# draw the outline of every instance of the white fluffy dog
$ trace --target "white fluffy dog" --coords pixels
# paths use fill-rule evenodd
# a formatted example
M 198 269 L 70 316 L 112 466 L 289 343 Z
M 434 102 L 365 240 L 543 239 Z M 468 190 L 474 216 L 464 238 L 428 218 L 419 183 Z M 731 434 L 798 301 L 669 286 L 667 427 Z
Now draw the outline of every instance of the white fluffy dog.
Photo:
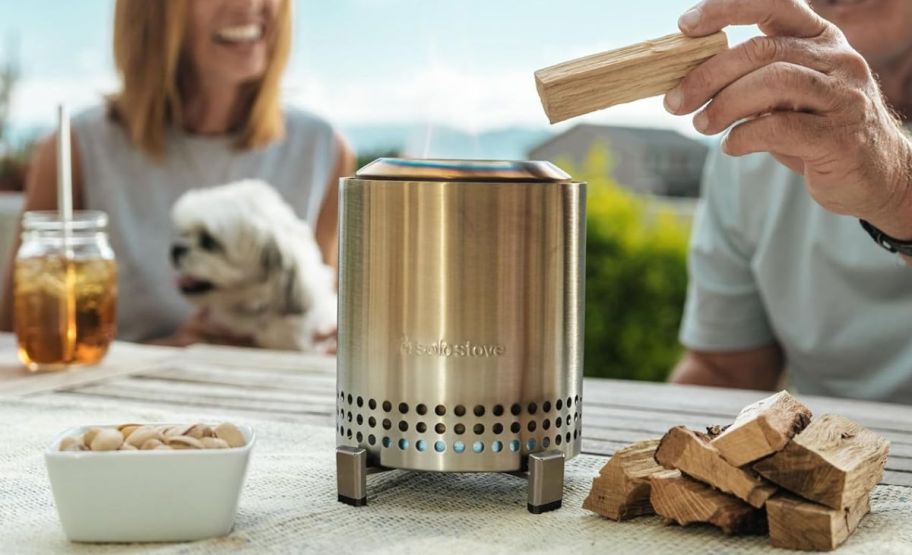
M 247 180 L 212 188 L 189 191 L 179 198 L 172 210 L 172 220 L 178 237 L 172 246 L 171 260 L 179 275 L 178 284 L 182 292 L 191 302 L 205 310 L 212 323 L 242 337 L 252 337 L 255 344 L 264 348 L 307 351 L 325 350 L 336 325 L 336 296 L 333 271 L 323 261 L 311 228 L 297 216 L 274 188 L 261 181 Z

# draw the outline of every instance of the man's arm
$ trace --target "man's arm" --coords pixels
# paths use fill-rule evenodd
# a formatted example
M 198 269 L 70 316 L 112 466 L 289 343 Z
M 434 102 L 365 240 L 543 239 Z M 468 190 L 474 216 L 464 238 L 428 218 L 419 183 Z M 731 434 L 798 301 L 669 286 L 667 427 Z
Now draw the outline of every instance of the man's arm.
M 709 352 L 687 351 L 673 371 L 669 381 L 679 384 L 701 385 L 708 386 L 772 391 L 779 388 L 784 369 L 784 358 L 781 348 L 776 344 L 748 350 L 731 352 Z

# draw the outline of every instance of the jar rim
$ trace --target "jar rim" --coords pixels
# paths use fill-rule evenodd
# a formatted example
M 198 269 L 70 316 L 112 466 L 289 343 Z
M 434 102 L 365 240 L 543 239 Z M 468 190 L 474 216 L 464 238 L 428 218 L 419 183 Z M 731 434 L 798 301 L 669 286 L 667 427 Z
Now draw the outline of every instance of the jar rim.
M 24 230 L 35 231 L 63 231 L 64 226 L 58 211 L 52 210 L 42 210 L 38 211 L 26 211 L 22 218 L 22 226 Z M 106 228 L 108 221 L 108 216 L 104 211 L 96 210 L 80 210 L 74 212 L 69 228 L 73 232 L 100 230 Z

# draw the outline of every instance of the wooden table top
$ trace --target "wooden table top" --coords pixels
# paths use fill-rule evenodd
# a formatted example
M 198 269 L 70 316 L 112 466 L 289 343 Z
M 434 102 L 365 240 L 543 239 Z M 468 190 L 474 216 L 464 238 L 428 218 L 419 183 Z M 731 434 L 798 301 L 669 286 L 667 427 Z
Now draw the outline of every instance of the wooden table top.
M 210 346 L 196 346 L 183 349 L 116 343 L 102 365 L 62 373 L 30 375 L 16 361 L 14 338 L 0 333 L 0 396 L 47 398 L 126 402 L 140 406 L 191 407 L 201 413 L 241 417 L 249 415 L 335 427 L 335 358 L 316 355 Z M 633 441 L 661 435 L 675 424 L 697 428 L 730 422 L 742 407 L 769 394 L 763 392 L 587 378 L 584 383 L 583 453 L 609 455 L 618 448 Z M 817 416 L 830 412 L 849 417 L 887 437 L 892 444 L 883 484 L 912 487 L 912 406 L 806 396 L 802 398 Z

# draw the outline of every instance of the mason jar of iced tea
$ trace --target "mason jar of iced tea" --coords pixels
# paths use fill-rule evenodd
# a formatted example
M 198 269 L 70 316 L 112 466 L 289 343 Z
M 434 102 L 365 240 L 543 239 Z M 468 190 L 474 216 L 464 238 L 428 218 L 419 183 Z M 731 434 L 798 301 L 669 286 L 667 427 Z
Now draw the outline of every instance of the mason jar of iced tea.
M 94 364 L 104 357 L 116 331 L 117 270 L 114 253 L 110 246 L 106 230 L 107 214 L 99 211 L 76 211 L 66 232 L 57 212 L 26 212 L 23 217 L 21 243 L 15 259 L 14 276 L 14 324 L 20 360 L 32 371 L 62 370 L 74 365 Z

